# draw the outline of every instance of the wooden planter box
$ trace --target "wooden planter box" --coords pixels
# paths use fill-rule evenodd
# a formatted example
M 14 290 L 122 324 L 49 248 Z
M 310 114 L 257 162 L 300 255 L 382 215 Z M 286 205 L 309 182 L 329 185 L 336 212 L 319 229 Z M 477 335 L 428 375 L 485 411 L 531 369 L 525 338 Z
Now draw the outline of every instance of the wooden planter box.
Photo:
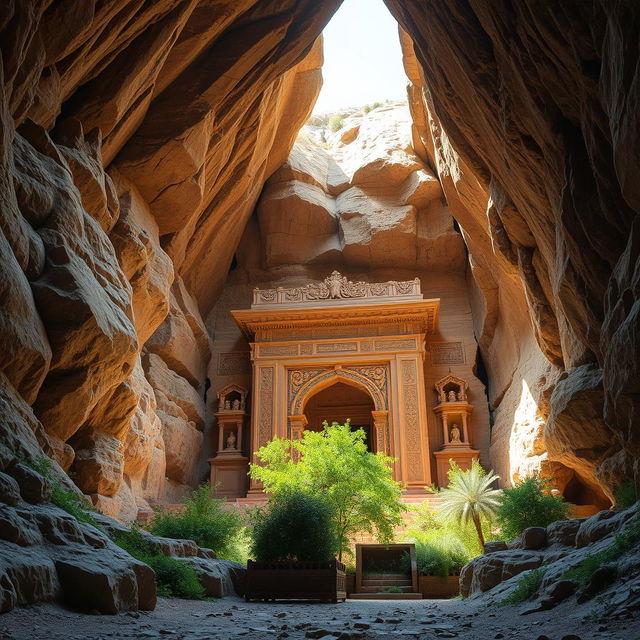
M 335 602 L 343 602 L 346 598 L 345 566 L 336 560 L 322 563 L 314 562 L 257 562 L 250 560 L 247 563 L 245 594 L 246 601 L 257 600 L 310 600 Z
M 459 576 L 455 575 L 444 578 L 439 576 L 432 576 L 420 575 L 418 580 L 419 586 L 419 590 L 425 599 L 436 599 L 451 598 L 459 595 Z

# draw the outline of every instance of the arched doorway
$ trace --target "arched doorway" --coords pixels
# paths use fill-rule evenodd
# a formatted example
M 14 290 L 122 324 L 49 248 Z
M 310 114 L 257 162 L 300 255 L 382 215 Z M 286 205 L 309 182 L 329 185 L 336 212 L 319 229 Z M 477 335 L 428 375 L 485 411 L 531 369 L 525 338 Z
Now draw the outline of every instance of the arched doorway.
M 375 439 L 373 435 L 373 422 L 372 413 L 375 409 L 373 400 L 369 394 L 359 388 L 337 381 L 332 385 L 319 391 L 308 399 L 304 408 L 304 413 L 307 420 L 306 430 L 318 431 L 322 429 L 322 421 L 343 423 L 350 418 L 352 427 L 357 428 L 362 427 L 367 435 L 367 445 L 370 451 L 375 451 Z

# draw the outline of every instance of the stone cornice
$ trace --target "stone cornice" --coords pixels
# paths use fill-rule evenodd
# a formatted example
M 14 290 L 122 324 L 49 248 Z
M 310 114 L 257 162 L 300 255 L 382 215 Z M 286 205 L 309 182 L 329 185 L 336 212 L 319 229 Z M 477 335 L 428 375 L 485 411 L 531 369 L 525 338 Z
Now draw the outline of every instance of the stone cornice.
M 419 324 L 423 333 L 428 334 L 436 331 L 440 299 L 421 300 L 397 301 L 372 304 L 351 304 L 347 306 L 330 306 L 326 305 L 315 307 L 301 306 L 282 308 L 256 308 L 231 311 L 232 316 L 249 341 L 253 341 L 257 331 L 310 328 L 320 326 L 343 327 L 382 324 L 410 324 L 414 327 L 410 332 L 415 333 L 415 324 Z

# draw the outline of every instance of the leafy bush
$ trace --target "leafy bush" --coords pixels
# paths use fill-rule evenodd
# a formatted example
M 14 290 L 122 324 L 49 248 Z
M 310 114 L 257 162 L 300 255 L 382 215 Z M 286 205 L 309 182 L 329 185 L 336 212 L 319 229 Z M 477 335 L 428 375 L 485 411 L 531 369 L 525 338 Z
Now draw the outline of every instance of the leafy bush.
M 212 549 L 218 557 L 233 560 L 237 559 L 241 553 L 240 549 L 243 539 L 243 524 L 237 513 L 225 507 L 225 501 L 212 497 L 210 485 L 204 484 L 191 494 L 185 502 L 184 510 L 179 512 L 163 510 L 158 512 L 151 523 L 150 530 L 153 534 L 169 538 L 194 540 L 199 546 Z
M 428 542 L 415 540 L 416 560 L 418 574 L 425 575 L 445 577 L 459 574 L 462 567 L 473 558 L 461 541 L 455 538 L 440 537 Z M 411 569 L 410 557 L 407 552 L 401 559 L 401 571 L 408 574 Z
M 638 499 L 634 483 L 629 481 L 620 484 L 615 488 L 613 492 L 617 509 L 624 510 L 632 506 Z
M 396 586 L 388 586 L 382 591 L 385 593 L 402 593 L 403 591 L 400 587 Z
M 293 489 L 314 495 L 330 503 L 334 510 L 334 527 L 340 541 L 340 560 L 344 551 L 349 553 L 350 540 L 357 534 L 366 533 L 376 536 L 379 542 L 392 542 L 395 527 L 402 524 L 401 513 L 405 510 L 400 500 L 401 484 L 393 480 L 391 464 L 393 459 L 381 453 L 370 453 L 365 443 L 366 435 L 362 429 L 352 430 L 348 421 L 343 426 L 334 422 L 330 427 L 325 421 L 323 432 L 305 431 L 302 439 L 296 440 L 274 439 L 255 453 L 261 464 L 252 464 L 250 473 L 252 477 L 262 482 L 267 492 L 274 495 L 283 490 Z M 294 460 L 292 453 L 299 459 Z
M 426 502 L 411 508 L 415 515 L 412 523 L 405 533 L 405 540 L 417 543 L 433 543 L 437 545 L 450 543 L 458 549 L 464 549 L 466 562 L 483 553 L 483 548 L 479 541 L 475 527 L 471 522 L 463 523 L 454 518 L 448 517 L 440 510 L 436 511 Z M 481 522 L 484 540 L 495 539 L 490 520 L 486 519 Z
M 555 521 L 567 518 L 570 512 L 570 505 L 560 496 L 555 496 L 547 493 L 548 480 L 532 476 L 517 483 L 514 487 L 504 490 L 497 513 L 497 522 L 501 529 L 503 537 L 509 540 L 517 538 L 526 528 L 534 526 L 545 527 Z
M 96 508 L 91 504 L 85 496 L 71 489 L 65 489 L 61 483 L 53 477 L 51 470 L 52 461 L 44 456 L 33 460 L 25 460 L 24 463 L 38 473 L 43 476 L 51 488 L 51 502 L 56 506 L 62 509 L 80 521 L 100 528 L 90 512 L 97 512 Z
M 571 570 L 563 576 L 567 579 L 574 580 L 577 584 L 579 589 L 583 589 L 589 584 L 594 573 L 601 567 L 610 565 L 613 570 L 618 559 L 627 553 L 638 551 L 634 548 L 640 545 L 640 518 L 636 520 L 625 526 L 614 536 L 614 540 L 611 546 L 597 553 L 587 555 L 575 569 Z M 640 517 L 640 509 L 638 513 Z
M 336 114 L 331 116 L 328 121 L 328 128 L 333 132 L 340 130 L 344 126 L 344 122 L 341 116 Z
M 530 599 L 537 593 L 542 583 L 546 570 L 544 567 L 527 571 L 523 573 L 517 584 L 516 589 L 509 595 L 498 603 L 499 606 L 512 605 L 518 604 Z
M 252 551 L 257 561 L 329 561 L 335 557 L 339 549 L 339 543 L 335 530 L 335 513 L 331 504 L 320 498 L 298 490 L 284 490 L 273 496 L 265 509 L 257 510 L 253 517 Z
M 195 570 L 185 562 L 165 555 L 151 546 L 138 529 L 134 526 L 130 531 L 114 535 L 114 542 L 132 556 L 148 565 L 154 570 L 158 595 L 166 597 L 175 597 L 189 599 L 203 599 L 205 595 L 205 590 L 200 584 Z
M 482 523 L 492 519 L 498 506 L 498 502 L 501 491 L 492 488 L 492 485 L 499 477 L 492 472 L 486 472 L 475 458 L 470 469 L 462 471 L 453 460 L 450 461 L 449 484 L 440 494 L 443 499 L 441 510 L 444 517 L 456 521 L 461 525 L 472 523 L 475 528 L 479 543 L 482 547 L 485 541 Z

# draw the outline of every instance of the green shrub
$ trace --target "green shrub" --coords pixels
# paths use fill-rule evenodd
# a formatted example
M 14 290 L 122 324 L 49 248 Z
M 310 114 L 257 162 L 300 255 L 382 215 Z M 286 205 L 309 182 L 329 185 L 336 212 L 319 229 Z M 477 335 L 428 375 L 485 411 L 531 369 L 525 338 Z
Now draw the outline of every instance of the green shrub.
M 396 586 L 388 586 L 382 591 L 385 593 L 402 593 L 403 591 L 400 587 Z
M 509 595 L 498 603 L 498 606 L 513 605 L 521 603 L 533 597 L 538 591 L 542 583 L 546 570 L 544 567 L 527 571 L 523 573 L 517 583 L 516 589 Z
M 344 126 L 344 122 L 341 116 L 336 114 L 331 116 L 328 121 L 328 128 L 333 132 L 340 130 Z
M 464 549 L 466 562 L 483 553 L 483 547 L 480 545 L 475 526 L 472 522 L 461 522 L 455 518 L 447 517 L 441 510 L 435 511 L 427 501 L 412 508 L 415 515 L 411 527 L 406 530 L 404 540 L 418 543 L 455 544 L 457 549 Z M 492 522 L 488 519 L 484 519 L 481 524 L 485 540 L 495 539 L 495 535 L 492 529 Z
M 205 590 L 200 584 L 195 570 L 186 562 L 164 555 L 158 550 L 153 549 L 149 543 L 135 526 L 130 531 L 114 535 L 114 542 L 136 559 L 148 565 L 154 570 L 158 595 L 165 597 L 175 597 L 189 599 L 203 599 L 205 595 Z
M 510 540 L 517 538 L 526 528 L 534 526 L 545 527 L 555 521 L 565 519 L 570 515 L 570 505 L 560 496 L 555 496 L 546 492 L 549 484 L 548 480 L 532 476 L 519 482 L 513 487 L 504 490 L 497 512 L 497 522 L 505 539 Z
M 454 537 L 439 537 L 429 542 L 416 540 L 415 545 L 417 570 L 419 574 L 444 577 L 459 574 L 462 567 L 473 558 L 460 540 Z M 401 571 L 408 574 L 411 570 L 410 557 L 407 553 L 402 556 L 401 565 Z
M 632 506 L 638 499 L 634 483 L 630 481 L 619 484 L 613 492 L 617 509 L 624 510 Z
M 332 560 L 339 551 L 339 541 L 335 531 L 334 516 L 334 509 L 327 501 L 298 490 L 285 490 L 273 496 L 266 508 L 256 511 L 253 517 L 252 550 L 255 559 L 259 561 L 316 561 L 320 562 Z
M 301 439 L 293 440 L 275 438 L 255 453 L 261 464 L 250 464 L 250 475 L 261 482 L 268 493 L 275 495 L 284 490 L 295 490 L 314 495 L 333 506 L 335 530 L 340 540 L 340 561 L 344 552 L 350 554 L 351 541 L 357 534 L 368 533 L 382 543 L 388 543 L 393 540 L 395 529 L 403 523 L 401 515 L 405 508 L 400 500 L 401 484 L 393 479 L 392 464 L 395 460 L 381 452 L 371 453 L 365 444 L 366 434 L 362 429 L 352 429 L 348 420 L 342 425 L 334 422 L 330 426 L 325 420 L 322 432 L 306 431 Z
M 212 497 L 210 485 L 204 484 L 191 494 L 185 502 L 184 511 L 172 511 L 162 510 L 158 512 L 151 523 L 150 530 L 155 535 L 176 539 L 185 539 L 194 540 L 199 546 L 212 549 L 218 557 L 231 560 L 238 559 L 243 539 L 243 524 L 238 514 L 225 506 L 225 501 Z
M 580 589 L 584 589 L 591 581 L 591 579 L 596 570 L 604 566 L 610 566 L 613 572 L 617 560 L 628 552 L 637 552 L 636 548 L 640 543 L 640 518 L 622 528 L 614 537 L 613 543 L 607 548 L 597 553 L 587 555 L 577 567 L 564 574 L 565 578 L 575 581 Z
M 53 477 L 51 470 L 52 460 L 43 456 L 33 460 L 26 460 L 22 462 L 38 473 L 43 476 L 51 488 L 51 502 L 56 506 L 62 509 L 80 521 L 100 528 L 91 513 L 96 513 L 97 509 L 91 504 L 85 496 L 71 489 L 65 489 L 61 483 Z

